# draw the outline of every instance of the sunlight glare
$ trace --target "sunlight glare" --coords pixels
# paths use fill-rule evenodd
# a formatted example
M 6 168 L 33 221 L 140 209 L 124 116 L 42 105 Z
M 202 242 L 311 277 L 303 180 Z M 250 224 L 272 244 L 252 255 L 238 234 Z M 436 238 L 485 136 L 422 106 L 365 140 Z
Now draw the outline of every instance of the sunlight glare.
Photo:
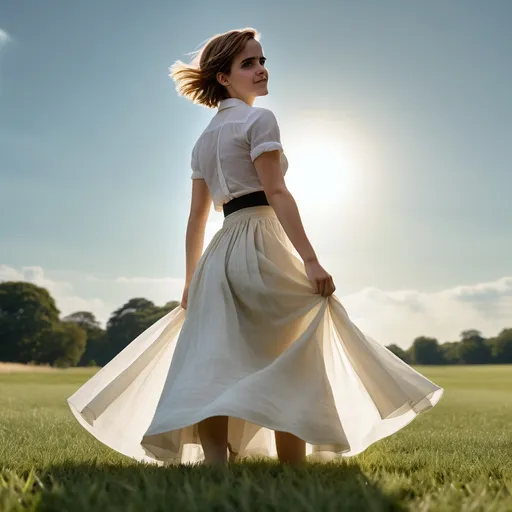
M 287 142 L 285 149 L 289 164 L 286 180 L 290 190 L 303 207 L 309 211 L 338 213 L 358 210 L 360 206 L 361 197 L 368 174 L 374 165 L 371 160 L 374 152 L 369 150 L 371 142 L 361 129 L 355 122 L 329 119 L 328 114 L 322 112 L 320 117 L 304 119 L 302 126 L 287 127 Z
M 310 204 L 330 206 L 338 202 L 348 200 L 353 187 L 354 175 L 354 164 L 352 155 L 344 148 L 342 142 L 329 137 L 314 137 L 308 141 L 308 144 L 297 147 L 290 151 L 289 159 L 293 165 L 289 180 L 290 184 L 297 190 L 297 194 Z

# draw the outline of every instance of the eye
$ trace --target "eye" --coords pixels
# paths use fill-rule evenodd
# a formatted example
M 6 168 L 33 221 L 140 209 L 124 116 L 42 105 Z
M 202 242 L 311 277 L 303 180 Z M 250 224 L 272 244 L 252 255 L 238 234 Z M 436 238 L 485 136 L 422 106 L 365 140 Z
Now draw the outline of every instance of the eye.
M 250 65 L 252 65 L 252 61 L 246 61 L 242 66 L 242 67 L 246 67 Z M 260 60 L 260 62 L 263 66 L 264 65 L 267 59 L 264 57 L 263 56 Z

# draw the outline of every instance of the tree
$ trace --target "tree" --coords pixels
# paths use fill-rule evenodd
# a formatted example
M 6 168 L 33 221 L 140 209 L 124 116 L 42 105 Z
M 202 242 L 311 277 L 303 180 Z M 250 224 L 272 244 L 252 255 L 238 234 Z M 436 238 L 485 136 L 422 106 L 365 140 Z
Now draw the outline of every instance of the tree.
M 412 361 L 416 364 L 423 364 L 425 365 L 442 364 L 442 358 L 437 339 L 422 336 L 415 339 L 411 348 Z
M 111 351 L 109 359 L 116 355 L 145 330 L 179 304 L 177 301 L 169 302 L 163 307 L 155 306 L 153 302 L 143 298 L 135 298 L 130 300 L 120 308 L 113 313 L 107 324 L 107 334 Z
M 474 329 L 461 332 L 461 341 L 458 346 L 458 351 L 460 362 L 463 364 L 485 364 L 491 362 L 491 354 L 490 349 L 484 337 L 482 337 L 480 332 Z
M 86 345 L 85 350 L 78 364 L 81 366 L 90 366 L 91 360 L 96 365 L 102 366 L 107 363 L 111 355 L 112 350 L 110 348 L 105 330 L 101 328 L 100 324 L 95 317 L 93 313 L 85 311 L 78 311 L 67 316 L 62 320 L 65 322 L 75 324 L 81 327 L 86 332 Z
M 59 322 L 51 331 L 47 331 L 42 345 L 38 363 L 48 363 L 60 367 L 76 366 L 85 350 L 87 336 L 85 330 L 76 324 L 64 322 Z
M 167 313 L 173 310 L 180 305 L 180 301 L 174 300 L 167 302 L 161 309 Z
M 502 330 L 496 338 L 492 338 L 489 342 L 491 352 L 492 356 L 494 362 L 502 364 L 508 364 L 512 363 L 512 328 L 508 328 Z
M 409 354 L 400 347 L 395 344 L 392 344 L 386 347 L 386 348 L 396 355 L 398 357 L 405 362 L 409 364 L 410 362 L 410 358 Z
M 473 339 L 477 337 L 481 338 L 481 332 L 475 329 L 469 329 L 461 332 L 460 335 L 462 341 L 469 340 Z
M 460 363 L 459 354 L 459 342 L 445 342 L 440 345 L 440 351 L 442 360 L 444 364 L 452 365 Z
M 181 303 L 178 301 L 168 301 L 164 306 L 160 307 L 156 307 L 152 314 L 147 317 L 146 320 L 147 327 L 148 327 L 173 310 Z
M 84 329 L 91 328 L 101 328 L 100 323 L 96 319 L 92 312 L 84 311 L 79 311 L 70 314 L 63 318 L 63 321 L 75 323 L 79 325 Z
M 35 361 L 39 361 L 41 354 L 41 345 L 45 336 L 59 321 L 59 312 L 53 299 L 46 289 L 27 282 L 17 282 L 10 281 L 0 283 L 0 360 L 24 363 Z
M 111 353 L 109 359 L 113 357 L 127 346 L 132 341 L 149 327 L 180 304 L 178 301 L 171 301 L 167 303 L 162 307 L 155 306 L 153 302 L 143 298 L 135 298 L 130 300 L 120 308 L 113 313 L 107 324 L 107 335 L 110 345 Z

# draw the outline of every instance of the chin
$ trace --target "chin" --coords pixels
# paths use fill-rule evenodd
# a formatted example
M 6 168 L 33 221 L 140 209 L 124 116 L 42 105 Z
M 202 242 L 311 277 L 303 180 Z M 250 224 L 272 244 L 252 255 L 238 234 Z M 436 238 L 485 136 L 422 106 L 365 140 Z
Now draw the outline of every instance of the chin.
M 265 96 L 269 94 L 268 90 L 268 89 L 264 91 L 266 92 L 259 93 L 258 96 Z

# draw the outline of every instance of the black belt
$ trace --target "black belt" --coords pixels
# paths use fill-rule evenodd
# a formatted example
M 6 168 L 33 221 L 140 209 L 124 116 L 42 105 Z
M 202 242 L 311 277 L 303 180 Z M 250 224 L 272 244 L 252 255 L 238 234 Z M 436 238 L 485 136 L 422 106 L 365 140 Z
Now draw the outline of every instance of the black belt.
M 249 193 L 236 198 L 223 205 L 224 217 L 240 209 L 249 207 L 258 206 L 269 205 L 266 195 L 264 191 L 257 191 L 255 192 Z

